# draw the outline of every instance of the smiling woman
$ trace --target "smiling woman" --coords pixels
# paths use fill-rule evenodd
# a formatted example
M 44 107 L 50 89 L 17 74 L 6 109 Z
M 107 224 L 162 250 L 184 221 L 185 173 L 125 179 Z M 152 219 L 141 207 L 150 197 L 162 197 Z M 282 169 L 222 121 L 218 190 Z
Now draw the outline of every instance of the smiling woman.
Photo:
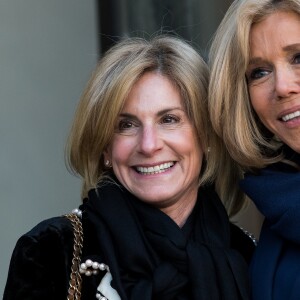
M 197 198 L 198 184 L 203 154 L 194 125 L 188 116 L 183 106 L 184 102 L 178 88 L 165 76 L 156 71 L 152 71 L 144 74 L 135 84 L 128 95 L 118 121 L 117 130 L 108 149 L 105 153 L 104 157 L 112 162 L 114 173 L 126 189 L 140 199 L 159 208 L 172 218 L 181 227 L 185 222 L 195 204 Z
M 300 19 L 298 14 L 293 12 L 279 11 L 272 14 L 268 17 L 260 22 L 253 25 L 250 36 L 250 60 L 247 73 L 249 93 L 252 105 L 262 123 L 283 142 L 288 145 L 294 150 L 300 153 L 300 111 L 300 104 L 299 100 L 300 88 Z
M 229 214 L 237 212 L 243 203 L 231 177 L 239 176 L 239 169 L 228 157 L 224 147 L 213 131 L 208 119 L 207 100 L 208 70 L 204 61 L 189 44 L 175 37 L 159 36 L 149 41 L 138 39 L 127 39 L 117 44 L 104 55 L 89 82 L 79 104 L 71 132 L 67 151 L 70 167 L 83 178 L 83 204 L 75 212 L 81 217 L 81 221 L 72 215 L 76 239 L 74 257 L 72 261 L 72 226 L 66 217 L 52 218 L 41 223 L 19 240 L 12 258 L 4 299 L 63 299 L 67 297 L 71 263 L 80 259 L 78 249 L 83 245 L 80 268 L 73 265 L 71 276 L 71 292 L 82 287 L 81 299 L 126 300 L 224 299 L 229 300 L 248 299 L 247 262 L 254 248 L 252 240 L 237 227 L 231 224 L 226 211 L 216 191 L 220 194 Z M 78 237 L 82 232 L 81 223 L 84 237 Z M 74 288 L 74 278 L 78 279 Z M 84 274 L 81 282 L 80 273 Z
M 251 264 L 251 284 L 253 299 L 271 300 L 276 299 L 300 299 L 300 236 L 299 232 L 300 220 L 300 98 L 300 0 L 237 0 L 232 4 L 218 30 L 212 45 L 210 58 L 211 70 L 211 78 L 209 90 L 209 108 L 213 126 L 224 141 L 231 155 L 247 172 L 240 186 L 254 202 L 265 218 L 258 246 Z

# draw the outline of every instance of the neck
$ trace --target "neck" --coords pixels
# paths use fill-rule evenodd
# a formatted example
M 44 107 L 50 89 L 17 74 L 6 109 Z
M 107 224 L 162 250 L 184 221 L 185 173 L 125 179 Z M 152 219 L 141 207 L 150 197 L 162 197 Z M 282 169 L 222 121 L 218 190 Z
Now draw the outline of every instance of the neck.
M 166 214 L 181 228 L 185 223 L 187 219 L 190 215 L 194 207 L 197 200 L 197 194 L 196 196 L 192 202 L 189 198 L 187 201 L 183 201 L 179 203 L 178 202 L 174 204 L 171 206 L 165 207 L 160 209 Z

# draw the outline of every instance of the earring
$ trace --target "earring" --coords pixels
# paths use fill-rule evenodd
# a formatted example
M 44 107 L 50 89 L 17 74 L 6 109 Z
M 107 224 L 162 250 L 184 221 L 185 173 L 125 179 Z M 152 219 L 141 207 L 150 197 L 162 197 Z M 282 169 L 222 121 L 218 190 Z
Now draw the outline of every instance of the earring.
M 106 162 L 104 163 L 106 167 L 111 167 L 110 159 L 109 161 L 108 159 L 104 161 Z

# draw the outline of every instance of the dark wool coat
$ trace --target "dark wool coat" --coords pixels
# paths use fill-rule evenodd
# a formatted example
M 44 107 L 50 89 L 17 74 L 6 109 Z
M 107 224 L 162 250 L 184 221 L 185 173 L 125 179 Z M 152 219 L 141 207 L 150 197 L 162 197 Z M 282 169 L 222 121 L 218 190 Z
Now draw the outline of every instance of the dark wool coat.
M 74 239 L 72 226 L 69 220 L 64 217 L 56 217 L 43 221 L 26 234 L 19 239 L 14 250 L 11 260 L 7 282 L 5 289 L 3 300 L 39 300 L 65 300 L 67 296 L 71 266 Z M 231 226 L 232 236 L 232 244 L 248 261 L 251 257 L 254 247 L 253 241 L 237 227 L 233 225 Z M 82 299 L 95 299 L 96 289 L 100 280 L 95 277 L 85 277 L 83 274 L 83 286 L 90 284 L 91 288 L 83 289 L 83 295 Z
M 68 291 L 72 260 L 74 239 L 73 230 L 71 223 L 66 217 L 62 216 L 49 219 L 42 222 L 20 238 L 17 243 L 12 256 L 6 285 L 3 300 L 21 300 L 32 299 L 54 300 L 66 299 Z M 103 240 L 97 242 L 97 235 L 95 230 L 99 231 L 97 226 L 93 226 L 88 213 L 86 213 L 82 220 L 84 236 L 82 261 L 90 260 L 106 263 L 105 258 L 105 254 L 100 252 L 103 246 Z M 230 247 L 240 252 L 246 261 L 249 262 L 255 247 L 251 238 L 235 225 L 230 224 L 229 229 Z M 99 275 L 93 275 L 89 277 L 82 275 L 83 280 L 82 285 L 82 295 L 81 299 L 96 299 L 97 288 L 105 272 L 99 272 Z M 122 254 L 122 246 L 117 250 Z M 123 229 L 126 235 L 127 229 Z M 131 237 L 129 233 L 128 238 Z

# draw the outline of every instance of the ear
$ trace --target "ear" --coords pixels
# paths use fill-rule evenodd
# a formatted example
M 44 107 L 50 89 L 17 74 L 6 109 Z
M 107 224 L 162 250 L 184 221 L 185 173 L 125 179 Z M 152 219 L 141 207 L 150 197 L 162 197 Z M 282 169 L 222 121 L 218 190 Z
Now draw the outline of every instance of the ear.
M 104 149 L 103 155 L 104 161 L 109 160 L 111 160 L 111 155 L 108 147 L 105 151 Z
M 111 168 L 112 167 L 112 163 L 111 158 L 110 151 L 106 150 L 104 150 L 103 154 L 104 162 L 103 162 L 105 167 L 107 168 Z
M 103 156 L 105 162 L 107 160 L 112 161 L 112 151 L 111 146 L 109 143 L 106 148 L 105 146 L 105 148 L 103 152 Z

